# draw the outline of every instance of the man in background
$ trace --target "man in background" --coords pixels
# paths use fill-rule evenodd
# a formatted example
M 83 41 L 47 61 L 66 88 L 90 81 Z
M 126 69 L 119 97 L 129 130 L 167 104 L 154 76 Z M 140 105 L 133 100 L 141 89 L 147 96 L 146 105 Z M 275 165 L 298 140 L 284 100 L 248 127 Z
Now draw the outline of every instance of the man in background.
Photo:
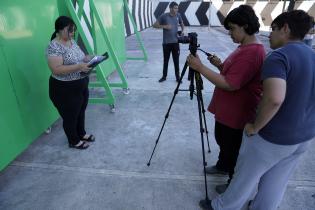
M 163 30 L 163 56 L 164 60 L 163 69 L 163 75 L 159 82 L 162 82 L 166 80 L 167 76 L 169 57 L 170 59 L 170 54 L 172 53 L 173 60 L 174 64 L 176 80 L 178 83 L 180 75 L 179 70 L 179 60 L 180 50 L 177 36 L 178 34 L 178 25 L 180 24 L 183 33 L 184 29 L 184 25 L 181 16 L 178 12 L 178 4 L 175 2 L 171 2 L 169 6 L 170 11 L 171 12 L 162 14 L 153 25 L 154 28 L 162 28 Z

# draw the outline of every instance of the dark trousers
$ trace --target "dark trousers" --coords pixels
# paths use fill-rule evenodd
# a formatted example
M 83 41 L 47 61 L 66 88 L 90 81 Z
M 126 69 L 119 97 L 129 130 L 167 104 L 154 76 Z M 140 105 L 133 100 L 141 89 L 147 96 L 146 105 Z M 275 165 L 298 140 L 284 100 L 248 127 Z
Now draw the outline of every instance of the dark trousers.
M 81 137 L 82 137 L 86 134 L 85 127 L 85 111 L 88 103 L 89 93 L 88 87 L 89 79 L 88 77 L 81 79 L 73 81 L 60 81 L 50 76 L 49 83 L 49 96 L 54 105 L 57 109 L 59 113 L 63 120 L 63 127 L 66 135 L 68 139 L 69 144 L 75 144 L 79 143 Z
M 243 130 L 244 129 L 234 129 L 220 123 L 216 121 L 215 124 L 215 137 L 216 141 L 220 148 L 219 156 L 217 161 L 216 166 L 219 170 L 225 171 L 229 173 L 229 178 L 232 179 L 234 172 L 234 167 L 235 167 L 238 155 L 242 140 Z
M 163 55 L 164 59 L 163 70 L 163 77 L 166 78 L 167 76 L 169 59 L 170 57 L 171 52 L 174 64 L 175 73 L 176 79 L 179 79 L 179 59 L 180 51 L 179 44 L 177 43 L 171 43 L 169 44 L 163 44 Z

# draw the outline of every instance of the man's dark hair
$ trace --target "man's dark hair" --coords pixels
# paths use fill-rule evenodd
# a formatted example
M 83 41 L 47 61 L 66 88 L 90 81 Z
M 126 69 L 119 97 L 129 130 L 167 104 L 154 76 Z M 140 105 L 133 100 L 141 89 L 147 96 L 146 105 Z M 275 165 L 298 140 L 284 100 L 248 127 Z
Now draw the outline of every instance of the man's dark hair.
M 280 29 L 287 23 L 290 29 L 290 38 L 297 39 L 301 39 L 301 41 L 304 37 L 313 26 L 314 24 L 314 18 L 307 14 L 305 11 L 301 10 L 294 10 L 289 12 L 285 12 L 276 17 L 272 22 L 271 25 L 274 25 Z
M 227 16 L 224 21 L 224 27 L 228 30 L 230 29 L 228 24 L 231 23 L 236 24 L 239 26 L 243 26 L 246 33 L 250 35 L 251 35 L 258 32 L 260 27 L 259 20 L 251 6 L 245 5 L 240 5 L 240 6 L 232 10 Z
M 169 8 L 174 8 L 174 6 L 178 6 L 178 4 L 177 3 L 173 1 L 173 3 L 172 1 L 169 5 Z

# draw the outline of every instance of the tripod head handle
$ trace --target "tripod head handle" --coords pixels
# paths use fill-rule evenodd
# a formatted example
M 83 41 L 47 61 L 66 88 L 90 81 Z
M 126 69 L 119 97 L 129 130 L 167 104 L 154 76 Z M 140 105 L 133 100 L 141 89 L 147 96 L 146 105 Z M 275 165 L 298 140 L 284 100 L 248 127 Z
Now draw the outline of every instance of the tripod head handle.
M 210 53 L 203 50 L 199 48 L 197 49 L 201 51 L 204 53 L 209 57 L 210 55 L 210 57 L 214 55 Z

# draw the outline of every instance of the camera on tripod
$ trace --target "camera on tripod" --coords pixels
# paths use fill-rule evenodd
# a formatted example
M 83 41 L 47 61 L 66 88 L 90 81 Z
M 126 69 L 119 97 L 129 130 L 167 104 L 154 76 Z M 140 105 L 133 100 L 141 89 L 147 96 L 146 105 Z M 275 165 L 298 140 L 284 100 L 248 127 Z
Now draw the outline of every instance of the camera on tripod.
M 182 31 L 178 31 L 178 35 L 180 35 L 176 38 L 178 38 L 178 43 L 187 44 L 189 43 L 189 49 L 192 54 L 195 55 L 196 51 L 198 50 L 202 51 L 205 55 L 209 57 L 210 56 L 214 56 L 214 55 L 199 48 L 201 46 L 198 44 L 198 40 L 197 38 L 198 34 L 194 32 L 190 33 L 188 33 L 188 36 L 184 36 L 182 35 Z
M 193 49 L 193 52 L 197 52 L 196 51 L 198 47 L 198 40 L 197 38 L 198 34 L 194 32 L 190 32 L 192 33 L 188 33 L 188 36 L 178 36 L 178 43 L 187 44 L 191 45 L 189 47 L 189 48 L 191 51 L 191 53 Z M 178 32 L 179 35 L 183 34 L 180 32 L 182 31 Z M 191 48 L 192 46 L 192 50 Z
M 146 166 L 150 166 L 152 158 L 160 138 L 164 128 L 167 119 L 168 119 L 175 97 L 178 93 L 178 91 L 189 91 L 191 100 L 193 99 L 193 95 L 196 95 L 198 107 L 199 126 L 199 130 L 201 135 L 202 155 L 203 159 L 203 167 L 205 183 L 205 188 L 206 196 L 205 200 L 201 200 L 200 203 L 204 206 L 211 206 L 211 203 L 208 197 L 207 183 L 206 168 L 207 163 L 205 159 L 204 137 L 204 133 L 206 133 L 208 149 L 209 154 L 211 152 L 210 149 L 206 119 L 202 93 L 203 86 L 203 82 L 199 72 L 195 72 L 193 68 L 189 67 L 188 79 L 190 82 L 189 90 L 180 90 L 179 87 L 186 71 L 188 67 L 188 61 L 186 60 L 185 64 L 175 90 L 174 89 L 174 94 L 165 117 L 161 128 L 158 136 L 155 142 L 155 145 L 152 152 L 149 160 Z M 189 50 L 192 55 L 195 56 L 197 51 L 199 47 L 197 37 L 197 33 L 193 32 L 188 34 L 188 36 L 183 36 L 181 32 L 178 32 L 178 43 L 189 44 Z M 200 50 L 205 53 L 211 55 L 211 54 L 199 49 Z M 196 83 L 196 89 L 194 86 L 194 79 Z
M 183 36 L 181 31 L 180 32 L 179 30 L 178 35 L 182 35 L 182 36 L 178 36 L 178 43 L 189 44 L 189 50 L 191 54 L 195 56 L 199 46 L 198 43 L 198 38 L 197 40 L 198 34 L 194 32 L 188 33 L 188 36 Z M 190 68 L 189 67 L 188 80 L 192 82 L 191 83 L 189 88 L 190 90 L 190 98 L 192 99 L 194 91 L 193 83 L 194 81 L 194 70 L 193 70 Z M 186 60 L 186 64 L 187 66 L 187 62 Z

